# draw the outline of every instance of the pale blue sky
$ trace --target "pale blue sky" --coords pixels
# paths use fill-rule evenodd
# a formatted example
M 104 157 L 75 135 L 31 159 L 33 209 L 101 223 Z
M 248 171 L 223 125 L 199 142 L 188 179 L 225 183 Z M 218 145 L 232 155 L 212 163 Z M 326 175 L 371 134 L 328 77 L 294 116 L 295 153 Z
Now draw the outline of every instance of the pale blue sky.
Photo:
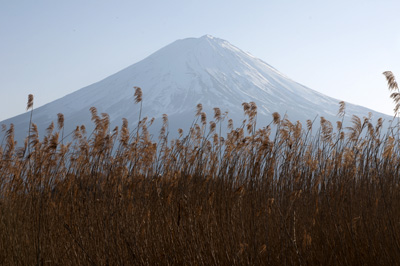
M 71 0 L 67 1 L 47 0 L 0 0 L 0 121 L 25 111 L 27 96 L 30 92 L 35 95 L 35 108 L 100 80 L 140 60 L 177 39 L 196 37 L 208 34 L 221 38 L 265 61 L 292 79 L 324 94 L 390 114 L 393 108 L 382 72 L 389 69 L 400 78 L 400 1 L 338 0 L 334 1 L 310 0 L 284 1 L 247 1 L 223 0 L 179 1 L 175 0 L 163 1 Z

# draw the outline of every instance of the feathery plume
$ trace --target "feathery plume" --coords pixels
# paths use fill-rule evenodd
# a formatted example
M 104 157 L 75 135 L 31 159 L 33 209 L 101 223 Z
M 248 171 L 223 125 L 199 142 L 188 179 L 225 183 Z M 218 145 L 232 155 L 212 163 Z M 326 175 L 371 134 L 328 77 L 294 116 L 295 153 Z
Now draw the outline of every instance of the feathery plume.
M 213 136 L 213 145 L 216 146 L 218 145 L 219 137 L 217 133 L 216 132 Z
M 250 105 L 250 110 L 253 112 L 257 110 L 257 106 L 255 102 L 251 102 L 249 103 Z
M 179 137 L 182 137 L 183 135 L 183 129 L 179 128 L 178 131 Z
M 312 129 L 313 122 L 312 121 L 308 119 L 306 122 L 307 124 L 307 130 L 309 131 L 313 130 Z
M 198 105 L 197 103 L 196 112 L 196 116 L 200 116 L 202 111 L 202 105 L 200 102 Z
M 213 132 L 214 131 L 216 127 L 216 123 L 214 121 L 210 121 L 210 132 Z
M 207 118 L 206 113 L 202 112 L 201 112 L 201 120 L 202 124 L 206 124 L 207 119 L 206 116 Z
M 89 109 L 91 113 L 92 117 L 92 121 L 96 120 L 96 117 L 98 120 L 97 112 L 97 108 L 95 107 L 90 107 L 90 109 Z
M 49 135 L 51 135 L 54 129 L 54 122 L 51 122 L 51 123 L 47 129 L 46 128 L 46 133 Z
M 29 93 L 28 98 L 27 106 L 26 110 L 28 110 L 32 108 L 33 107 L 33 103 L 34 97 L 31 93 L 30 95 Z
M 128 128 L 128 120 L 126 118 L 122 118 L 123 123 L 122 124 L 123 129 L 124 128 Z
M 162 117 L 163 122 L 163 126 L 167 126 L 168 124 L 168 115 L 167 114 L 163 114 Z
M 398 85 L 396 81 L 395 77 L 391 71 L 387 71 L 383 72 L 383 74 L 386 78 L 388 85 L 389 90 L 396 90 L 398 89 Z
M 245 102 L 242 103 L 243 109 L 245 114 L 249 114 L 248 113 L 251 107 L 249 103 Z
M 233 121 L 234 120 L 230 119 L 228 121 L 228 128 L 229 130 L 233 130 L 234 124 L 233 126 Z
M 82 136 L 80 131 L 80 127 L 78 125 L 75 130 L 73 132 L 73 139 L 76 140 L 81 138 Z
M 50 150 L 56 150 L 58 145 L 58 142 L 59 134 L 57 131 L 55 134 L 51 136 L 50 141 L 48 148 Z
M 221 112 L 220 108 L 215 107 L 214 109 L 213 107 L 214 111 L 214 117 L 217 122 L 221 120 Z
M 155 120 L 155 119 L 156 118 L 152 117 L 149 122 L 149 127 L 152 125 Z
M 340 130 L 342 129 L 342 122 L 340 121 L 335 122 L 337 123 L 337 129 Z
M 345 113 L 345 103 L 344 101 L 340 101 L 339 103 L 340 107 L 339 106 L 338 116 L 340 117 L 344 117 Z
M 135 103 L 138 103 L 142 101 L 142 91 L 140 87 L 134 87 L 135 91 L 134 95 L 135 99 Z
M 280 114 L 276 112 L 275 112 L 272 114 L 273 118 L 273 122 L 274 124 L 278 124 L 280 121 Z
M 58 129 L 60 129 L 64 127 L 64 115 L 61 113 L 59 113 L 57 114 L 58 118 L 57 125 L 58 123 Z
M 82 133 L 82 134 L 86 134 L 86 127 L 83 125 L 81 125 L 80 130 Z

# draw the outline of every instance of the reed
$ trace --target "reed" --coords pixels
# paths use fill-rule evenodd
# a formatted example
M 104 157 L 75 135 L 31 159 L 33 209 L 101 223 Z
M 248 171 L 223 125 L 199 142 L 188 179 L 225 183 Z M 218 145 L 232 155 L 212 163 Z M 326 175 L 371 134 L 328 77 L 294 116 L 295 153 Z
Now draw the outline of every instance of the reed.
M 108 114 L 98 114 L 96 108 L 90 108 L 95 129 L 89 135 L 83 125 L 72 132 L 73 141 L 63 144 L 63 115 L 58 113 L 57 129 L 51 124 L 44 139 L 39 139 L 33 119 L 29 126 L 29 133 L 23 149 L 15 147 L 13 125 L 3 129 L 7 133 L 0 147 L 0 264 L 5 265 L 128 265 L 180 265 L 185 264 L 208 265 L 395 265 L 400 254 L 400 145 L 396 130 L 382 131 L 382 119 L 373 125 L 370 117 L 352 117 L 352 127 L 343 127 L 345 104 L 341 101 L 336 125 L 322 117 L 319 122 L 308 120 L 306 127 L 274 112 L 271 123 L 261 128 L 257 127 L 257 106 L 253 103 L 243 103 L 246 122 L 235 128 L 232 120 L 228 120 L 227 135 L 221 136 L 221 121 L 227 117 L 218 108 L 214 109 L 214 121 L 208 121 L 201 105 L 196 106 L 195 121 L 186 136 L 180 128 L 178 139 L 169 139 L 168 115 L 163 115 L 163 125 L 158 140 L 151 139 L 148 130 L 153 121 L 140 116 L 137 128 L 130 133 L 127 120 L 123 120 L 121 128 L 111 129 Z M 395 78 L 385 73 L 390 88 L 394 88 Z M 136 87 L 136 103 L 142 103 L 142 93 Z

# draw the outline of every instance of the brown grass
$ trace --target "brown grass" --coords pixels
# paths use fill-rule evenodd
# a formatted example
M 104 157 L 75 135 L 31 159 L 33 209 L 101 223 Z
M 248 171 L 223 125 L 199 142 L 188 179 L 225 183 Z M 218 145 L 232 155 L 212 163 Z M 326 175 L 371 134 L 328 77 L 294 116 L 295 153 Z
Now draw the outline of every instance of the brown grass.
M 361 118 L 353 116 L 352 127 L 343 128 L 344 103 L 340 104 L 340 120 L 335 127 L 322 117 L 318 126 L 308 120 L 306 128 L 274 112 L 271 124 L 261 129 L 256 128 L 257 106 L 247 102 L 243 106 L 248 122 L 235 130 L 230 120 L 227 136 L 221 136 L 221 124 L 226 115 L 215 109 L 214 121 L 208 122 L 201 105 L 196 106 L 200 124 L 194 124 L 187 135 L 168 141 L 168 116 L 163 117 L 164 125 L 158 141 L 151 140 L 148 131 L 151 121 L 142 118 L 135 130 L 128 132 L 128 121 L 124 120 L 121 128 L 110 129 L 109 117 L 105 114 L 98 115 L 96 108 L 90 108 L 96 129 L 88 135 L 84 127 L 76 127 L 73 142 L 62 144 L 63 117 L 59 114 L 58 127 L 50 126 L 43 140 L 39 140 L 35 123 L 30 124 L 30 135 L 22 148 L 15 148 L 13 126 L 8 127 L 6 137 L 0 151 L 0 265 L 184 265 L 395 265 L 400 257 L 400 160 L 399 139 L 391 128 L 382 134 L 382 121 L 372 124 L 369 117 Z M 136 101 L 141 103 L 141 93 L 136 89 Z

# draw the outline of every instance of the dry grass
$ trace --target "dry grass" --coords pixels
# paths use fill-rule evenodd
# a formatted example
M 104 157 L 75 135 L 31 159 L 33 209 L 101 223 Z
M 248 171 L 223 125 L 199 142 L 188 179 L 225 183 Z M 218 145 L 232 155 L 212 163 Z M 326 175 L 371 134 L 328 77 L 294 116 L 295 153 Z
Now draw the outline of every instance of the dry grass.
M 344 103 L 340 104 L 339 120 L 335 126 L 322 117 L 318 126 L 308 120 L 306 128 L 274 113 L 271 124 L 261 129 L 256 129 L 257 106 L 253 103 L 243 103 L 248 122 L 235 130 L 228 120 L 229 132 L 225 138 L 220 135 L 222 122 L 226 116 L 216 107 L 214 121 L 208 122 L 201 105 L 197 105 L 197 119 L 187 135 L 168 141 L 168 117 L 164 116 L 164 126 L 157 141 L 149 139 L 148 128 L 152 122 L 142 118 L 135 130 L 128 131 L 128 121 L 124 120 L 121 128 L 110 129 L 108 114 L 98 115 L 95 108 L 90 109 L 95 128 L 89 135 L 82 126 L 75 129 L 73 142 L 63 144 L 63 116 L 59 114 L 58 126 L 50 125 L 43 140 L 38 139 L 37 128 L 33 122 L 29 127 L 30 135 L 22 148 L 15 148 L 12 124 L 8 129 L 0 150 L 0 265 L 183 265 L 395 265 L 400 255 L 400 143 L 393 127 L 383 133 L 381 119 L 374 126 L 368 118 L 352 117 L 352 127 L 342 128 L 345 109 Z M 136 102 L 141 104 L 142 92 L 136 89 Z

